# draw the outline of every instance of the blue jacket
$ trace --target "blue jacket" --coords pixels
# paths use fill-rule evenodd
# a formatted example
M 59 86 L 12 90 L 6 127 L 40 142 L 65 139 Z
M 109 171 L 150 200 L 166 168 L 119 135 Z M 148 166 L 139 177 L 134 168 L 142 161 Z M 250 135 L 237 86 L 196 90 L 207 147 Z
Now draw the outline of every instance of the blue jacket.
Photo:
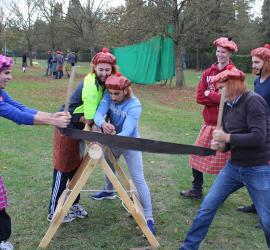
M 6 118 L 15 122 L 18 124 L 33 125 L 34 121 L 34 117 L 37 112 L 37 110 L 31 109 L 18 102 L 11 98 L 5 90 L 1 89 L 0 90 L 0 116 Z
M 94 120 L 96 125 L 100 127 L 105 120 L 105 116 L 107 112 L 111 123 L 115 126 L 117 134 L 122 136 L 139 137 L 138 124 L 142 110 L 142 106 L 139 100 L 134 96 L 125 100 L 120 103 L 116 103 L 112 101 L 109 92 L 106 90 L 95 114 Z

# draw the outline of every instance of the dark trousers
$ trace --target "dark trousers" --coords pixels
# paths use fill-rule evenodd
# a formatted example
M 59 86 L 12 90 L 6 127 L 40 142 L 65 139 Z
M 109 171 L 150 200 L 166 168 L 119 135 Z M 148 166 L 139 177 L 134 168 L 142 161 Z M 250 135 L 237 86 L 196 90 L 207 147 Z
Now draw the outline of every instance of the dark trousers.
M 203 173 L 197 170 L 192 168 L 193 181 L 192 184 L 192 190 L 196 192 L 196 191 L 201 192 L 203 188 Z
M 54 214 L 55 210 L 57 206 L 58 201 L 61 195 L 66 188 L 67 181 L 72 179 L 76 172 L 76 170 L 72 171 L 73 172 L 65 173 L 54 169 L 53 176 L 52 190 L 51 195 L 48 211 L 49 214 Z M 74 204 L 79 203 L 80 196 L 79 194 L 74 202 Z
M 10 216 L 6 213 L 5 208 L 4 210 L 0 210 L 0 242 L 3 241 L 7 241 L 11 234 L 11 220 Z

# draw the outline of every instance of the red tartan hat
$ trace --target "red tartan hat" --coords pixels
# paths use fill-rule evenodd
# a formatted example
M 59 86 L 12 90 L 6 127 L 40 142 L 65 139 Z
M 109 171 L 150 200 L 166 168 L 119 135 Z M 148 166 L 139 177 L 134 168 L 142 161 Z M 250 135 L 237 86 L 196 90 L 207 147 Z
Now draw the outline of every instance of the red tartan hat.
M 92 64 L 95 65 L 99 64 L 100 63 L 108 63 L 112 65 L 113 67 L 116 63 L 116 59 L 115 56 L 108 52 L 107 48 L 103 48 L 101 52 L 97 53 L 92 59 Z
M 245 75 L 242 71 L 238 69 L 233 65 L 229 64 L 226 68 L 226 69 L 227 70 L 223 71 L 212 78 L 211 81 L 213 83 L 221 83 L 226 81 L 227 80 L 231 79 L 244 81 L 245 79 Z
M 212 43 L 217 47 L 218 46 L 220 46 L 226 48 L 231 51 L 235 53 L 237 53 L 238 49 L 238 48 L 235 42 L 233 42 L 231 38 L 225 37 L 221 37 L 217 39 Z
M 269 61 L 270 59 L 270 46 L 269 44 L 265 44 L 264 47 L 260 47 L 256 48 L 251 51 L 251 56 L 255 56 L 258 57 L 264 61 Z
M 116 75 L 112 75 L 107 78 L 105 82 L 105 85 L 107 89 L 120 90 L 122 90 L 130 86 L 131 86 L 131 81 L 125 77 L 119 72 L 117 72 Z

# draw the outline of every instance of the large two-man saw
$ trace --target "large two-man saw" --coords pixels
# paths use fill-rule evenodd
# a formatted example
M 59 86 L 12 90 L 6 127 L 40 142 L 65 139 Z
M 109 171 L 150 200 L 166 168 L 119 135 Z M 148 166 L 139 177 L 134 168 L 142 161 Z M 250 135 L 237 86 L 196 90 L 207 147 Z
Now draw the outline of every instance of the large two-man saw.
M 148 152 L 152 153 L 169 154 L 191 154 L 205 156 L 215 155 L 216 151 L 211 149 L 197 146 L 182 144 L 160 141 L 153 140 L 141 138 L 135 138 L 131 137 L 121 136 L 106 134 L 95 132 L 84 131 L 76 129 L 67 128 L 65 129 L 61 129 L 61 133 L 67 136 L 69 136 L 75 139 L 88 140 L 86 141 L 96 142 L 112 147 L 117 147 L 117 148 L 133 150 Z

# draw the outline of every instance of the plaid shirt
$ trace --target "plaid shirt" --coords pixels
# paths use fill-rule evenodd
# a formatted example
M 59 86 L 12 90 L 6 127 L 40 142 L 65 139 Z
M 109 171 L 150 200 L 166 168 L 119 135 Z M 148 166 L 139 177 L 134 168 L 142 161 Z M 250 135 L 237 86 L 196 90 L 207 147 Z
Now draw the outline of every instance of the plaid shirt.
M 0 210 L 1 210 L 5 209 L 8 205 L 7 198 L 7 192 L 5 188 L 5 186 L 1 175 L 0 178 Z

